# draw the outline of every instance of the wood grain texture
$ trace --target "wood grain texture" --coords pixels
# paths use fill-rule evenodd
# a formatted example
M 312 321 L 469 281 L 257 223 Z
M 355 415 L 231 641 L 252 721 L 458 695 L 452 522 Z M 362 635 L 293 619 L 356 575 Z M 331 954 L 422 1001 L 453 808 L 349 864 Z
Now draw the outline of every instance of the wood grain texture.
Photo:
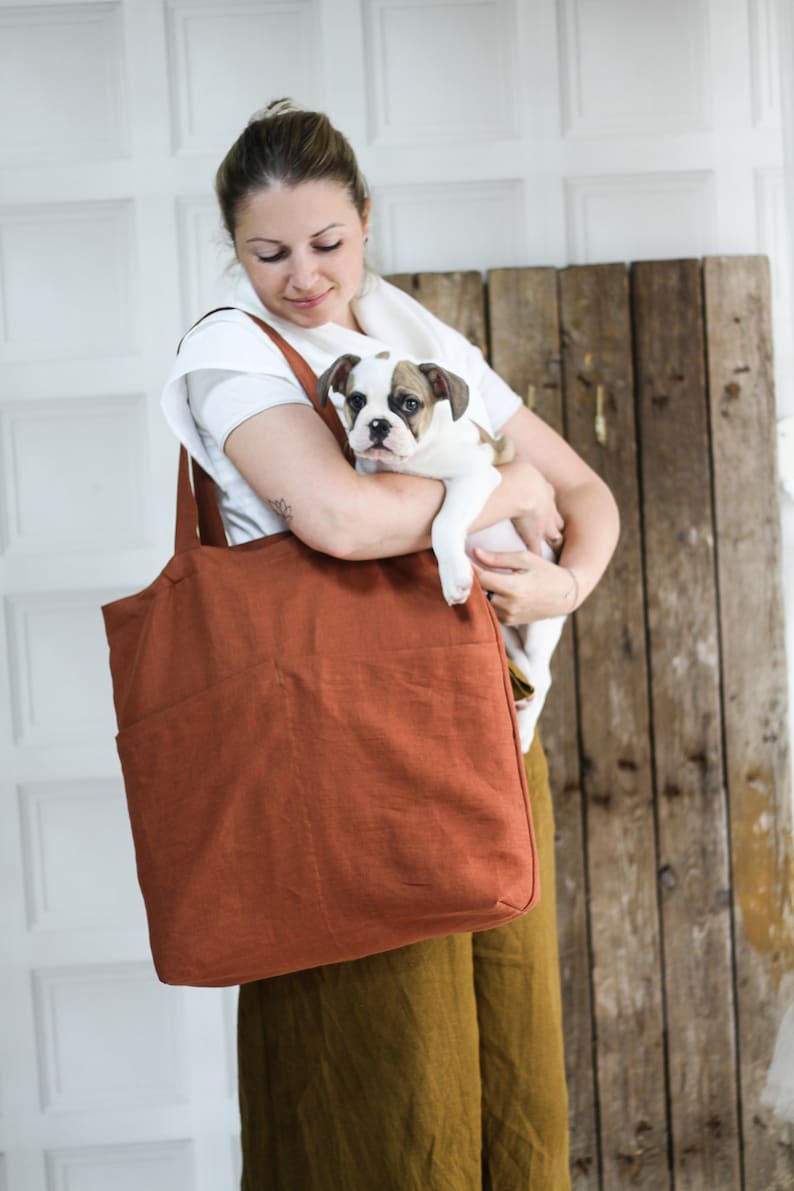
M 390 275 L 387 280 L 415 298 L 440 319 L 458 330 L 487 354 L 487 343 L 484 294 L 482 276 L 477 270 L 465 272 L 408 274 Z
M 701 274 L 698 260 L 636 264 L 631 270 L 650 671 L 659 850 L 674 1184 L 679 1191 L 730 1190 L 740 1187 L 739 1139 L 730 912 L 729 836 L 722 756 L 719 656 Z
M 745 1179 L 748 1191 L 771 1191 L 794 1187 L 794 1129 L 780 1120 L 764 1102 L 763 1088 L 783 1014 L 794 998 L 794 877 L 781 574 L 781 542 L 775 460 L 775 421 L 768 265 L 764 258 L 710 258 L 703 263 L 705 293 L 724 695 L 723 707 L 730 816 Z
M 547 755 L 555 808 L 558 921 L 567 1071 L 570 1103 L 571 1180 L 576 1191 L 591 1191 L 598 1187 L 598 1143 L 594 1084 L 592 1011 L 587 924 L 587 897 L 572 621 L 568 622 L 553 661 L 553 684 L 539 725 Z M 492 270 L 488 277 L 488 305 L 492 366 L 515 391 L 525 397 L 531 392 L 533 410 L 561 434 L 563 427 L 557 286 L 557 272 L 553 267 Z
M 560 272 L 564 391 L 567 436 L 572 445 L 607 482 L 621 507 L 621 543 L 603 581 L 577 614 L 575 628 L 578 665 L 583 776 L 586 806 L 598 1093 L 604 1187 L 610 1190 L 625 1187 L 668 1188 L 668 1142 L 652 776 L 651 771 L 641 545 L 628 279 L 624 265 L 574 267 Z M 598 442 L 594 423 L 599 385 L 603 389 L 606 443 Z

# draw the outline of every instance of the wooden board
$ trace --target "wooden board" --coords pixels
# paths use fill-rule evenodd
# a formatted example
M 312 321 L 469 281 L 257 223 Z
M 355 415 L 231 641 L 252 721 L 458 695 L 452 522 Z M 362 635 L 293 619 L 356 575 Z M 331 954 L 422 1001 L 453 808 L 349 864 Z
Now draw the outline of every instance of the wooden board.
M 580 774 L 572 624 L 570 620 L 554 657 L 552 687 L 539 725 L 548 759 L 555 808 L 558 921 L 571 1133 L 571 1180 L 576 1191 L 589 1191 L 598 1187 L 598 1139 L 595 1106 L 592 1017 L 587 926 L 587 891 L 583 839 L 583 815 Z M 556 269 L 549 268 L 495 269 L 488 276 L 488 307 L 492 366 L 517 393 L 527 397 L 535 412 L 559 432 L 563 429 Z
M 643 522 L 660 883 L 664 947 L 664 979 L 671 1103 L 672 1160 L 677 1190 L 739 1189 L 740 1174 L 728 853 L 728 822 L 722 758 L 719 656 L 701 274 L 698 260 L 636 264 L 631 274 Z
M 780 553 L 779 511 L 775 469 L 775 422 L 768 266 L 763 258 L 711 258 L 704 263 L 704 279 L 714 477 L 727 779 L 730 809 L 734 918 L 745 1179 L 748 1191 L 773 1191 L 794 1186 L 794 1130 L 772 1113 L 762 1096 L 783 1012 L 794 994 L 794 877 Z
M 621 510 L 621 542 L 605 578 L 577 615 L 575 629 L 584 792 L 586 809 L 595 1020 L 597 1041 L 597 1080 L 602 1149 L 603 1185 L 609 1191 L 623 1187 L 668 1188 L 667 1122 L 652 777 L 651 773 L 641 547 L 628 281 L 623 265 L 572 267 L 560 273 L 565 418 L 568 441 L 610 485 Z M 606 424 L 606 442 L 598 442 L 595 420 L 600 385 Z

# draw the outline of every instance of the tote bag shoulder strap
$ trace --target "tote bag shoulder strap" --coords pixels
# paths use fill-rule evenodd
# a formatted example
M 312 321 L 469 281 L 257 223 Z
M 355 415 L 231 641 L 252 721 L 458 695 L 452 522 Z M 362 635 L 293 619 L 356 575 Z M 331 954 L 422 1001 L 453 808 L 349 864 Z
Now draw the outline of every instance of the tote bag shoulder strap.
M 175 543 L 176 554 L 199 544 L 219 546 L 226 544 L 226 537 L 216 500 L 213 481 L 195 460 L 191 461 L 196 495 L 190 485 L 189 471 L 191 464 L 184 446 L 180 452 Z M 269 337 L 282 352 L 296 377 L 318 413 L 334 435 L 348 461 L 354 466 L 354 459 L 348 443 L 346 434 L 332 401 L 321 407 L 317 395 L 317 377 L 304 358 L 269 324 L 248 311 L 242 311 Z M 235 307 L 219 307 L 208 312 L 195 322 L 193 327 L 219 311 L 240 309 Z M 194 531 L 197 521 L 199 529 L 198 540 Z
M 246 310 L 240 310 L 267 335 L 281 351 L 299 382 L 317 411 L 334 435 L 349 461 L 353 462 L 346 433 L 332 402 L 327 402 L 325 406 L 321 406 L 317 397 L 317 377 L 305 359 L 287 341 L 278 331 L 263 320 Z M 208 312 L 192 325 L 196 326 L 213 314 L 221 311 L 241 309 L 234 307 L 219 307 Z

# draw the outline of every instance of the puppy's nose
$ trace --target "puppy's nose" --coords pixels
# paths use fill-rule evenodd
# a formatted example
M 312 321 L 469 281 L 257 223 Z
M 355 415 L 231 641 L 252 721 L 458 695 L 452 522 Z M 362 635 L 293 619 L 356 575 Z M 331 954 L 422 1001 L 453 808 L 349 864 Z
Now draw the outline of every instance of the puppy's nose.
M 392 426 L 389 421 L 385 419 L 372 419 L 369 424 L 370 439 L 374 443 L 379 442 L 383 442 Z

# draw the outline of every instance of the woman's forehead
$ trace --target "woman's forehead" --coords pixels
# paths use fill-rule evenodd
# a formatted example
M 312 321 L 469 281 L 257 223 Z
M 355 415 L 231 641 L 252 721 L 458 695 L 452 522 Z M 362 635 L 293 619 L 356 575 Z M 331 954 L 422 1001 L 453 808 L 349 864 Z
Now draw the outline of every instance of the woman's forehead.
M 311 180 L 288 186 L 280 183 L 252 192 L 240 213 L 237 231 L 242 240 L 258 234 L 281 240 L 291 236 L 313 237 L 331 228 L 348 226 L 358 219 L 358 213 L 346 187 L 334 180 Z

